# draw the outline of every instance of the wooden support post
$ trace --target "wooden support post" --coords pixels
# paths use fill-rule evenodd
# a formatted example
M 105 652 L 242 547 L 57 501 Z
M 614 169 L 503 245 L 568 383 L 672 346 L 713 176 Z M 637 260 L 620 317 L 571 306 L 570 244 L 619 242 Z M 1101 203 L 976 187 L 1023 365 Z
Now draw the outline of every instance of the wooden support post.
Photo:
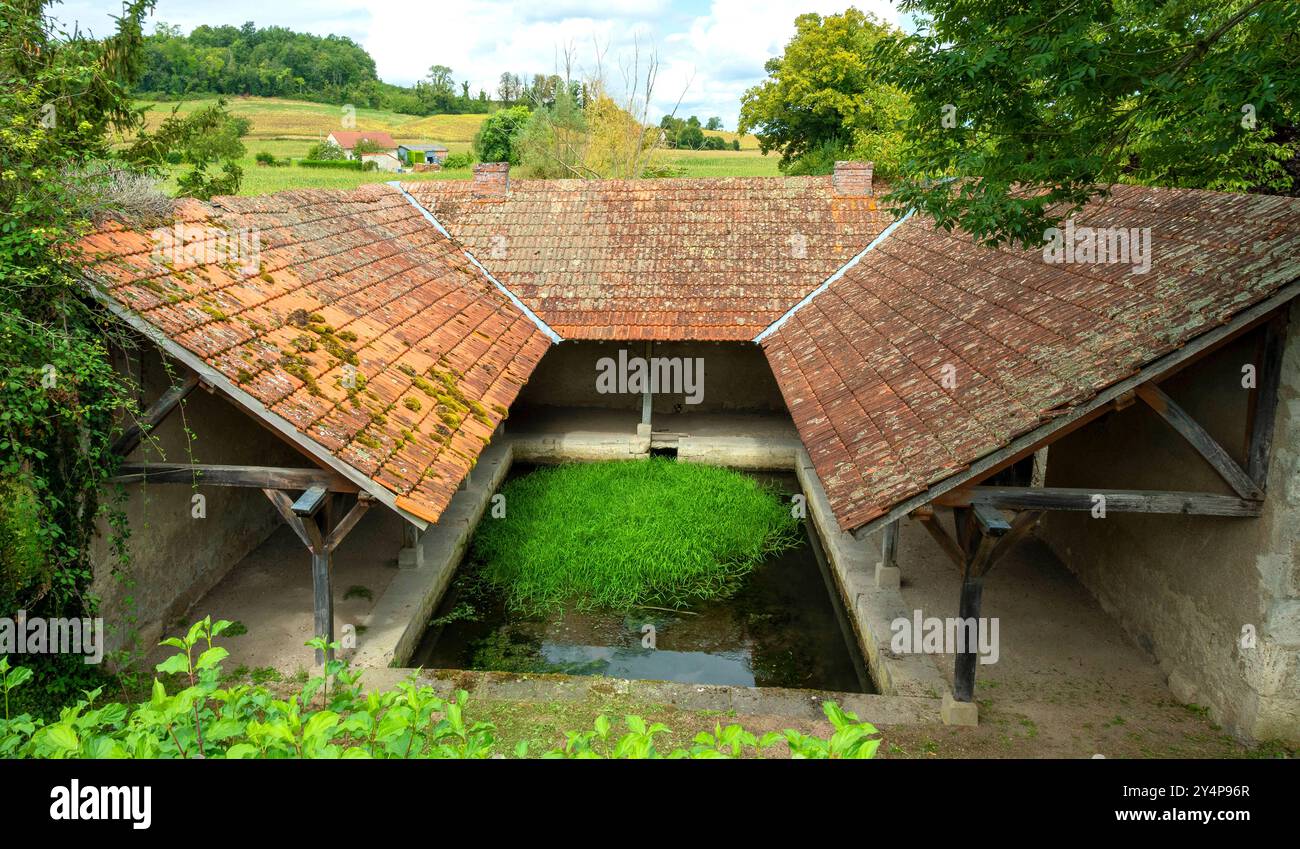
M 996 509 L 981 504 L 968 508 L 956 508 L 959 541 L 962 545 L 966 556 L 959 605 L 959 632 L 965 634 L 966 638 L 957 655 L 954 670 L 954 700 L 964 702 L 973 701 L 976 666 L 978 662 L 978 646 L 975 637 L 979 631 L 984 576 L 993 565 L 993 555 L 999 542 L 1012 531 L 1012 527 Z
M 332 552 L 328 550 L 311 552 L 314 605 L 314 635 L 325 637 L 327 644 L 334 642 L 334 610 L 331 573 Z M 316 665 L 321 665 L 333 659 L 333 650 L 329 649 L 324 654 L 318 649 L 315 654 Z
M 1278 405 L 1278 394 L 1288 319 L 1286 311 L 1282 311 L 1265 326 L 1261 356 L 1256 371 L 1256 387 L 1252 420 L 1247 455 L 1247 473 L 1262 492 L 1266 491 L 1268 470 Z
M 895 520 L 884 527 L 882 534 L 882 568 L 897 568 L 897 550 L 899 534 L 899 520 Z
M 334 523 L 334 496 L 321 489 L 319 493 L 308 489 L 296 501 L 282 491 L 275 489 L 263 489 L 264 493 L 294 532 L 307 547 L 311 557 L 314 605 L 313 636 L 324 637 L 327 644 L 334 642 L 334 604 L 332 586 L 332 555 L 334 551 L 372 503 L 371 496 L 359 492 L 356 504 L 338 523 Z M 315 651 L 316 665 L 321 665 L 333 659 L 334 653 L 331 649 L 325 652 Z
M 647 385 L 643 393 L 642 405 L 641 424 L 651 427 L 652 421 L 653 394 L 649 385 L 649 376 L 647 373 Z M 648 369 L 652 361 L 653 342 L 647 340 L 645 351 L 646 362 Z M 652 368 L 649 373 L 654 373 Z
M 420 532 L 416 525 L 403 521 L 402 526 L 402 543 L 399 552 L 398 563 L 399 567 L 404 569 L 419 568 L 423 566 L 422 548 L 419 544 Z
M 957 654 L 954 671 L 954 697 L 955 701 L 972 702 L 973 698 L 976 667 L 978 660 L 977 646 L 971 646 L 968 639 L 963 651 Z M 958 614 L 963 623 L 972 620 L 978 623 L 981 611 L 983 578 L 974 576 L 968 573 L 963 577 Z M 979 632 L 977 623 L 974 632 Z M 959 630 L 964 627 L 959 623 Z
M 901 587 L 901 573 L 897 565 L 897 549 L 901 518 L 889 523 L 882 528 L 881 541 L 881 560 L 877 563 L 875 571 L 875 584 L 878 588 L 895 589 Z

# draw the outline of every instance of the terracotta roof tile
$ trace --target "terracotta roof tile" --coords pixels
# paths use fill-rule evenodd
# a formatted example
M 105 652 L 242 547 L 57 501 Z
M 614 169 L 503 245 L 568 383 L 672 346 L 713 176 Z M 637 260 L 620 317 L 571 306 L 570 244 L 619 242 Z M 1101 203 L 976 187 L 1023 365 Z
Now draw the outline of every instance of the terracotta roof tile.
M 507 198 L 478 197 L 470 181 L 440 181 L 405 184 L 405 188 L 507 288 L 562 336 L 570 339 L 750 340 L 865 247 L 892 219 L 872 199 L 834 196 L 829 177 L 580 181 L 512 180 Z
M 840 279 L 792 316 L 762 344 L 842 529 L 858 528 L 1071 407 L 1077 405 L 1300 277 L 1300 199 L 1116 186 L 1111 197 L 1090 205 L 1074 218 L 1077 226 L 1151 228 L 1153 258 L 1149 273 L 1138 274 L 1125 264 L 1047 264 L 1040 251 L 989 250 L 914 217 L 898 227 Z M 944 386 L 945 365 L 955 369 L 955 386 Z
M 440 234 L 394 188 L 376 185 L 349 192 L 306 190 L 252 198 L 218 198 L 210 205 L 188 200 L 179 205 L 177 226 L 139 234 L 110 225 L 82 240 L 88 272 L 104 293 L 210 365 L 324 449 L 393 493 L 403 508 L 427 521 L 436 521 L 549 344 L 542 332 L 466 259 L 462 249 Z M 349 361 L 360 376 L 355 391 L 343 385 Z

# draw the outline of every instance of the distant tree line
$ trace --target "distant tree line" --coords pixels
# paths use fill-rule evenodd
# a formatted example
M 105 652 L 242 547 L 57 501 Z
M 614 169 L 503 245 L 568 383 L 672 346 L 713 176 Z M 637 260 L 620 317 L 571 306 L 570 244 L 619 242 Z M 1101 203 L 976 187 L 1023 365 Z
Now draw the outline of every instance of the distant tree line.
M 670 148 L 698 150 L 740 150 L 739 139 L 734 139 L 729 142 L 718 136 L 706 136 L 704 131 L 722 131 L 722 122 L 720 117 L 710 117 L 703 126 L 697 116 L 691 116 L 685 120 L 671 115 L 664 115 L 659 126 L 663 133 L 665 145 Z
M 365 49 L 349 38 L 333 35 L 322 37 L 279 27 L 258 28 L 251 21 L 241 26 L 199 26 L 186 36 L 179 27 L 160 24 L 154 33 L 144 38 L 143 55 L 144 70 L 135 88 L 137 94 L 172 96 L 212 94 L 289 97 L 311 101 L 383 109 L 412 115 L 486 113 L 500 106 L 483 90 L 471 94 L 469 82 L 456 80 L 451 68 L 435 63 L 424 78 L 411 87 L 388 84 L 378 79 L 374 60 Z

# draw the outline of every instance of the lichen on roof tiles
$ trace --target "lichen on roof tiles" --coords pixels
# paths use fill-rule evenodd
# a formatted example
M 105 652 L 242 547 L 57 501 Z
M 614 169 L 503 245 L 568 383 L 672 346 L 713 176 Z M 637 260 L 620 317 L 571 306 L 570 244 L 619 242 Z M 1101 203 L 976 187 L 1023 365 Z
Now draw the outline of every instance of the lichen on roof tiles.
M 584 340 L 749 340 L 848 261 L 886 227 L 893 217 L 877 208 L 876 198 L 835 196 L 829 177 L 623 180 L 511 180 L 509 194 L 486 201 L 466 181 L 437 181 L 406 184 L 402 187 L 474 254 L 499 280 L 564 338 Z
M 302 190 L 255 198 L 219 198 L 208 204 L 186 201 L 177 226 L 141 234 L 110 226 L 82 240 L 88 274 L 105 294 L 190 351 L 323 449 L 394 493 L 403 509 L 429 522 L 437 519 L 549 344 L 538 328 L 471 265 L 460 248 L 433 229 L 399 192 L 381 184 L 349 192 Z
M 1116 186 L 1108 197 L 1088 205 L 1073 219 L 1079 228 L 1150 228 L 1153 260 L 1148 273 L 1133 273 L 1130 265 L 1096 263 L 1048 264 L 1040 251 L 983 248 L 964 237 L 943 232 L 921 217 L 906 222 L 763 342 L 763 347 L 842 529 L 862 526 L 1055 417 L 1300 278 L 1300 199 Z

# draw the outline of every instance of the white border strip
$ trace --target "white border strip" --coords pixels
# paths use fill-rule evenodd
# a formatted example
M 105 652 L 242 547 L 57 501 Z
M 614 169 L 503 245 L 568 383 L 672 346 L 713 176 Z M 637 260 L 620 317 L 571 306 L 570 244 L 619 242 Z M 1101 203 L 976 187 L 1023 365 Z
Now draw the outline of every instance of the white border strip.
M 806 305 L 840 278 L 869 252 L 885 239 L 899 226 L 913 215 L 914 209 L 909 209 L 902 217 L 894 221 L 886 228 L 861 251 L 847 262 L 815 289 L 788 310 L 751 341 L 759 343 L 779 329 L 793 314 Z
M 468 249 L 463 249 L 464 256 L 491 282 L 554 343 L 565 341 L 555 331 L 505 286 L 485 267 L 477 259 Z M 427 208 L 402 187 L 400 181 L 394 180 L 386 184 L 398 190 L 414 208 L 418 210 L 440 233 L 457 244 L 460 244 Z

